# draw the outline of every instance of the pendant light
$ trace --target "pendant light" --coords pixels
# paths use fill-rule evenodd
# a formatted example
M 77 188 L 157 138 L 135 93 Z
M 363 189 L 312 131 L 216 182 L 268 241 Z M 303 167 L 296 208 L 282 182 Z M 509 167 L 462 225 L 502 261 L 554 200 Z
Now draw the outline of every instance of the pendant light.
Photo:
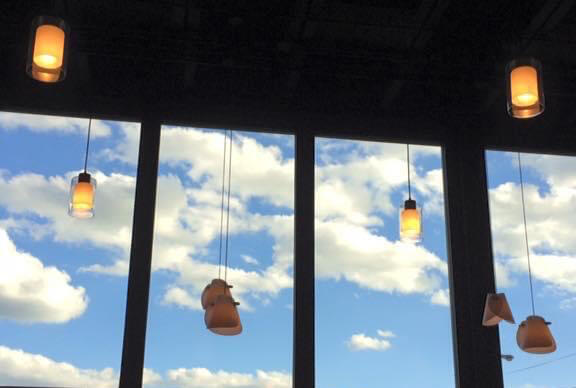
M 404 206 L 400 211 L 399 223 L 400 227 L 400 236 L 402 241 L 416 243 L 421 241 L 422 233 L 422 229 L 421 210 L 417 206 L 416 201 L 411 198 L 410 164 L 410 155 L 409 144 L 407 144 L 407 155 L 408 177 L 408 188 L 409 198 L 404 202 Z
M 94 215 L 94 201 L 97 182 L 87 171 L 87 166 L 89 151 L 91 128 L 92 119 L 90 117 L 89 122 L 85 156 L 84 171 L 72 179 L 70 191 L 69 215 L 75 218 L 85 219 L 86 218 L 92 218 Z
M 212 280 L 210 284 L 206 286 L 202 294 L 201 300 L 205 313 L 204 319 L 207 328 L 215 334 L 228 336 L 237 335 L 241 333 L 243 329 L 237 308 L 239 303 L 234 300 L 230 290 L 233 287 L 227 283 L 228 258 L 229 246 L 230 203 L 231 189 L 232 155 L 232 131 L 225 131 L 224 142 L 223 170 L 222 179 L 221 202 L 220 233 L 219 254 L 218 278 Z M 225 185 L 226 179 L 226 164 L 227 152 L 228 132 L 229 132 L 228 175 L 226 214 L 226 224 L 224 254 L 223 249 L 224 232 L 223 228 L 224 220 L 224 201 L 226 189 Z M 224 255 L 224 279 L 221 278 L 222 260 Z
M 515 323 L 512 313 L 505 294 L 503 293 L 488 293 L 486 298 L 483 317 L 482 324 L 487 327 L 497 325 L 503 320 L 513 324 Z
M 557 348 L 555 340 L 549 328 L 550 322 L 546 322 L 543 317 L 535 315 L 535 311 L 530 257 L 526 216 L 524 193 L 523 178 L 521 160 L 520 154 L 518 152 L 518 159 L 520 183 L 524 226 L 528 268 L 530 291 L 532 311 L 532 315 L 528 316 L 519 326 L 516 337 L 518 346 L 525 352 L 539 354 L 545 354 L 554 352 Z
M 26 70 L 30 77 L 38 81 L 46 83 L 55 83 L 65 79 L 67 72 L 67 64 L 68 44 L 70 33 L 69 27 L 65 21 L 59 18 L 50 16 L 38 16 L 32 23 Z
M 522 119 L 532 118 L 541 114 L 545 108 L 545 104 L 543 88 L 542 67 L 539 61 L 533 58 L 512 60 L 506 67 L 507 85 L 507 106 L 508 112 L 512 117 Z

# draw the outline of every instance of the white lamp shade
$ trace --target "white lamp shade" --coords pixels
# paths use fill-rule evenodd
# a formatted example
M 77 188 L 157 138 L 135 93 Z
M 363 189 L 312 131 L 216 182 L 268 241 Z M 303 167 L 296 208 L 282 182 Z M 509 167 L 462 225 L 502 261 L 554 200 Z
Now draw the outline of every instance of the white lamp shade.
M 29 46 L 28 59 L 26 68 L 29 75 L 36 80 L 47 83 L 53 83 L 61 81 L 66 77 L 67 67 L 67 61 L 68 43 L 70 32 L 67 23 L 63 20 L 55 17 L 47 16 L 39 16 L 33 21 Z
M 208 329 L 217 334 L 222 335 L 236 335 L 242 333 L 242 327 L 237 308 L 238 303 L 229 295 L 220 294 L 213 303 L 208 306 L 205 313 L 205 323 Z
M 542 317 L 533 315 L 526 318 L 519 326 L 517 333 L 517 345 L 525 352 L 537 354 L 545 354 L 554 352 L 558 348 L 548 325 L 551 323 L 545 321 Z
M 226 294 L 232 296 L 229 289 L 233 286 L 229 286 L 224 280 L 220 279 L 213 279 L 210 284 L 207 285 L 204 290 L 201 297 L 201 301 L 203 309 L 206 310 L 210 305 L 214 303 L 218 295 Z
M 410 199 L 405 201 L 404 207 L 400 209 L 399 219 L 400 233 L 400 237 L 402 241 L 416 243 L 421 241 L 422 237 L 422 219 L 421 210 L 416 206 L 416 202 Z
M 482 323 L 485 326 L 494 326 L 498 325 L 500 321 L 504 320 L 514 325 L 515 321 L 506 297 L 504 293 L 488 293 L 486 299 L 483 318 Z
M 75 218 L 85 219 L 86 218 L 92 218 L 94 215 L 94 203 L 96 187 L 96 180 L 87 173 L 80 173 L 78 176 L 72 179 L 70 191 L 69 215 Z

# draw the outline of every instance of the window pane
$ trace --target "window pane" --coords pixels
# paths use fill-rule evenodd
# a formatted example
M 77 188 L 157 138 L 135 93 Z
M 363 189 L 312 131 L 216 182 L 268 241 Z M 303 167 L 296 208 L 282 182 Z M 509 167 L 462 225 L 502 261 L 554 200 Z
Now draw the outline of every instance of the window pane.
M 291 388 L 292 334 L 293 202 L 294 147 L 292 136 L 233 132 L 228 283 L 233 284 L 232 295 L 238 301 L 243 330 L 239 336 L 218 336 L 206 329 L 200 297 L 205 285 L 218 276 L 224 131 L 192 128 L 162 127 L 154 250 L 146 358 L 152 387 L 214 387 Z
M 498 292 L 505 292 L 517 325 L 500 322 L 501 353 L 515 357 L 512 361 L 502 360 L 504 377 L 506 387 L 570 387 L 574 385 L 574 374 L 572 366 L 576 357 L 575 351 L 576 337 L 574 330 L 576 323 L 576 240 L 574 236 L 574 215 L 576 211 L 576 158 L 570 157 L 521 153 L 528 233 L 536 314 L 553 323 L 549 326 L 558 346 L 556 353 L 541 355 L 526 353 L 519 348 L 516 342 L 516 335 L 519 324 L 532 314 L 527 258 L 517 153 L 489 151 L 487 155 L 487 167 L 489 182 L 491 222 L 497 287 Z
M 20 385 L 82 387 L 117 387 L 123 335 L 128 266 L 130 249 L 137 156 L 140 124 L 93 120 L 88 171 L 97 181 L 95 200 L 95 217 L 91 219 L 75 219 L 68 216 L 70 181 L 83 169 L 87 134 L 88 120 L 8 113 L 0 113 L 0 385 Z
M 408 197 L 407 180 L 406 145 L 317 138 L 316 147 L 316 291 L 317 388 L 446 387 L 454 386 L 444 212 L 440 147 L 410 146 L 412 196 L 423 209 L 423 240 L 419 245 L 399 241 L 399 209 Z

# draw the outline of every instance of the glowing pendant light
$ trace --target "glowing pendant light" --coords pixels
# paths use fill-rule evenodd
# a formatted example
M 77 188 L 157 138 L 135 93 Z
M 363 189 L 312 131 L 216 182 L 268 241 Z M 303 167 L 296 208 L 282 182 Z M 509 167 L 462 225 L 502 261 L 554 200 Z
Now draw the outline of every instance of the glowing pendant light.
M 224 139 L 223 176 L 222 182 L 221 201 L 220 235 L 219 252 L 219 260 L 218 279 L 213 279 L 210 284 L 206 286 L 202 294 L 201 300 L 205 313 L 204 319 L 207 328 L 215 334 L 227 336 L 237 335 L 241 333 L 243 329 L 237 307 L 240 304 L 234 300 L 230 292 L 231 286 L 227 282 L 230 212 L 231 176 L 232 168 L 232 133 L 230 130 L 229 141 L 228 180 L 226 214 L 226 231 L 224 261 L 224 279 L 221 279 L 221 274 L 223 251 L 223 243 L 224 205 L 226 174 L 226 162 L 228 134 L 225 134 Z
M 557 348 L 554 338 L 548 326 L 550 323 L 545 321 L 542 317 L 536 315 L 535 311 L 533 289 L 530 256 L 526 216 L 524 193 L 522 168 L 520 155 L 518 152 L 518 159 L 521 193 L 523 215 L 528 267 L 530 291 L 532 311 L 532 315 L 528 316 L 519 326 L 517 333 L 517 344 L 524 352 L 539 354 L 545 354 L 554 352 Z
M 84 167 L 84 171 L 72 179 L 70 191 L 69 215 L 75 218 L 92 218 L 94 215 L 94 201 L 97 182 L 87 171 L 87 166 L 90 140 L 91 126 L 92 119 L 90 117 L 89 124 Z
M 515 321 L 506 297 L 504 293 L 489 293 L 486 298 L 483 318 L 482 322 L 483 326 L 496 326 L 503 320 L 513 324 L 515 323 Z
M 545 105 L 543 89 L 542 70 L 540 62 L 532 58 L 511 61 L 506 68 L 507 78 L 507 106 L 508 112 L 512 117 L 522 119 L 531 118 L 539 115 L 544 112 Z
M 39 16 L 33 21 L 32 26 L 28 53 L 27 68 L 27 72 L 32 78 L 41 82 L 49 83 L 53 83 L 61 81 L 65 79 L 67 71 L 67 57 L 68 51 L 69 29 L 67 23 L 63 20 L 55 17 L 47 16 Z
M 404 202 L 404 206 L 400 211 L 400 217 L 399 221 L 400 229 L 400 236 L 403 241 L 416 243 L 422 240 L 422 225 L 421 210 L 417 206 L 416 201 L 411 198 L 410 166 L 410 155 L 409 146 L 407 143 L 407 154 L 408 176 L 408 188 L 409 198 Z

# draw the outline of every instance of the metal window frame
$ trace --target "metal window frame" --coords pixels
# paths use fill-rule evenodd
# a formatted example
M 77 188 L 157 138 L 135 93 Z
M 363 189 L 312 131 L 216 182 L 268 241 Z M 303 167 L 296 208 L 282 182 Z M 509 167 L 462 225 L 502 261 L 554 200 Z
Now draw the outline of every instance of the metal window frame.
M 151 267 L 154 218 L 161 129 L 163 125 L 181 125 L 208 128 L 229 128 L 244 131 L 291 134 L 295 136 L 294 293 L 293 387 L 298 388 L 313 388 L 315 383 L 314 234 L 314 194 L 315 138 L 320 137 L 432 145 L 440 146 L 442 150 L 450 292 L 456 388 L 503 388 L 498 329 L 481 327 L 481 317 L 485 293 L 494 291 L 495 286 L 485 159 L 485 150 L 510 150 L 575 156 L 576 149 L 562 133 L 552 137 L 547 129 L 522 134 L 524 130 L 533 129 L 532 124 L 511 122 L 510 128 L 500 132 L 493 130 L 479 131 L 480 124 L 457 120 L 448 125 L 414 120 L 344 120 L 337 118 L 322 120 L 318 117 L 303 120 L 281 121 L 283 116 L 261 117 L 250 120 L 233 115 L 228 120 L 209 115 L 198 122 L 187 116 L 170 119 L 171 113 L 158 114 L 153 111 L 141 117 L 125 116 L 121 113 L 100 115 L 84 110 L 69 111 L 60 109 L 49 111 L 13 105 L 13 109 L 2 105 L 4 111 L 77 117 L 93 116 L 102 119 L 137 121 L 141 122 L 141 131 L 134 213 L 120 384 L 120 388 L 142 387 Z M 282 129 L 281 124 L 296 130 Z

